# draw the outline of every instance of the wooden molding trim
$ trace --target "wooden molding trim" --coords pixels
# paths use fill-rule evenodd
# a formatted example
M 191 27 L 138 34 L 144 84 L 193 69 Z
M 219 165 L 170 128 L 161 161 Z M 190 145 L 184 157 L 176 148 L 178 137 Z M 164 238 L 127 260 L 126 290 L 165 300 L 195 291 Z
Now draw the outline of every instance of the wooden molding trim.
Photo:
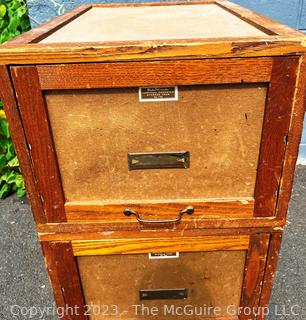
M 40 225 L 38 228 L 40 241 L 80 241 L 84 240 L 88 241 L 106 239 L 124 239 L 133 237 L 134 239 L 143 238 L 159 239 L 161 237 L 166 238 L 183 237 L 181 236 L 192 237 L 219 236 L 230 236 L 234 234 L 241 235 L 251 235 L 259 233 L 271 234 L 272 233 L 278 233 L 283 231 L 283 227 L 264 227 L 248 228 L 244 227 L 225 229 L 206 229 L 166 230 L 156 230 L 128 231 L 101 231 L 86 229 L 82 231 L 78 230 L 69 232 L 69 230 L 62 229 L 59 225 L 57 228 L 49 228 L 49 225 Z
M 130 61 L 171 60 L 175 59 L 234 58 L 260 57 L 275 56 L 300 55 L 306 52 L 306 40 L 300 35 L 295 37 L 289 36 L 274 36 L 246 38 L 227 38 L 183 40 L 179 40 L 135 41 L 126 43 L 122 42 L 80 43 L 73 43 L 47 44 L 5 44 L 0 47 L 0 63 L 9 65 L 16 64 L 49 64 L 70 63 L 101 62 Z
M 20 165 L 21 170 L 25 180 L 28 199 L 29 198 L 34 218 L 37 224 L 45 223 L 46 219 L 42 203 L 39 194 L 36 180 L 34 176 L 32 164 L 28 148 L 27 142 L 25 138 L 23 127 L 11 81 L 9 72 L 6 66 L 0 66 L 0 78 L 1 82 L 0 91 L 0 97 L 3 102 L 5 113 L 10 126 L 10 130 Z
M 201 60 L 186 60 L 158 62 L 134 62 L 110 64 L 111 63 L 94 64 L 41 65 L 37 67 L 41 88 L 45 90 L 67 89 L 129 87 L 154 85 L 159 86 L 174 85 L 213 84 L 240 83 L 269 82 L 271 75 L 273 58 L 265 58 L 253 59 L 248 59 Z M 141 78 L 139 75 L 141 71 Z
M 273 283 L 276 273 L 277 266 L 282 240 L 282 233 L 276 233 L 271 235 L 271 237 L 267 261 L 265 273 L 263 281 L 262 291 L 260 299 L 260 307 L 263 309 L 268 307 L 270 298 L 272 291 Z M 264 316 L 262 314 L 258 316 L 258 320 L 264 320 Z
M 270 235 L 266 234 L 259 234 L 250 236 L 250 241 L 245 269 L 245 274 L 240 306 L 242 307 L 242 312 L 239 318 L 241 320 L 256 320 L 256 314 L 250 315 L 243 312 L 248 310 L 248 308 L 254 308 L 258 307 L 262 287 L 261 284 L 263 280 L 265 269 L 267 257 Z
M 297 74 L 299 65 L 299 57 L 288 57 L 286 58 L 274 58 L 271 81 L 270 83 L 264 120 L 259 160 L 259 164 L 255 189 L 255 217 L 271 216 L 275 215 L 278 192 L 287 142 L 287 140 L 297 78 Z M 282 94 L 286 91 L 286 95 Z
M 235 15 L 241 19 L 254 26 L 264 32 L 270 35 L 284 35 L 288 34 L 293 35 L 301 35 L 301 33 L 286 25 L 285 25 L 254 12 L 248 9 L 231 2 L 222 0 L 216 0 L 215 2 L 221 7 L 226 10 Z
M 223 236 L 193 237 L 161 238 L 152 240 L 151 238 L 140 238 L 136 239 L 132 238 L 128 239 L 119 239 L 88 241 L 72 241 L 72 247 L 75 256 L 98 255 L 123 254 L 150 253 L 148 252 L 185 252 L 206 251 L 229 250 L 247 250 L 249 245 L 249 236 L 244 235 L 242 236 Z
M 84 304 L 85 304 L 82 292 L 81 282 L 79 276 L 77 265 L 70 242 L 42 242 L 41 244 L 47 269 L 49 274 L 49 278 L 52 286 L 55 299 L 58 308 L 69 311 L 68 307 L 72 308 L 74 311 L 76 306 L 78 314 L 74 312 L 73 314 L 69 313 L 62 319 L 77 320 L 88 320 L 84 313 Z
M 54 147 L 51 135 L 45 103 L 39 83 L 36 67 L 12 67 L 12 76 L 18 100 L 20 112 L 23 119 L 23 125 L 27 141 L 30 147 L 30 155 L 33 162 L 33 168 L 34 172 L 40 192 L 40 196 L 42 200 L 47 220 L 47 222 L 66 222 L 66 217 L 64 211 L 64 199 Z
M 152 238 L 182 236 L 196 236 L 219 235 L 228 235 L 233 233 L 242 234 L 267 233 L 282 232 L 285 221 L 277 220 L 272 220 L 264 218 L 258 218 L 254 219 L 246 219 L 236 220 L 235 223 L 226 223 L 226 220 L 222 220 L 221 226 L 216 225 L 214 219 L 210 224 L 198 226 L 193 224 L 189 229 L 184 224 L 180 224 L 171 228 L 167 227 L 149 228 L 144 228 L 139 224 L 134 226 L 129 223 L 126 225 L 112 225 L 101 223 L 61 223 L 43 224 L 37 225 L 37 230 L 41 241 L 59 241 L 82 240 L 93 240 L 108 239 L 127 238 L 131 237 L 136 238 Z
M 193 220 L 199 220 L 227 218 L 252 218 L 254 209 L 254 200 L 229 201 L 225 199 L 223 201 L 207 202 L 204 200 L 195 202 L 193 201 L 173 203 L 134 203 L 136 202 L 109 205 L 97 204 L 86 204 L 86 202 L 66 203 L 65 206 L 65 211 L 68 222 L 105 222 L 114 223 L 118 222 L 135 223 L 135 216 L 128 217 L 123 214 L 123 211 L 128 208 L 136 211 L 148 219 L 170 219 L 176 218 L 180 211 L 184 210 L 187 206 L 191 205 L 196 209 L 192 216 L 186 216 L 182 218 L 182 221 L 187 222 Z
M 282 219 L 286 219 L 287 216 L 288 206 L 290 199 L 293 185 L 295 168 L 298 155 L 299 146 L 303 130 L 304 117 L 306 110 L 306 61 L 306 56 L 301 56 L 299 62 L 299 67 L 297 73 L 297 84 L 296 82 L 290 125 L 283 167 L 279 191 L 278 202 L 276 215 Z

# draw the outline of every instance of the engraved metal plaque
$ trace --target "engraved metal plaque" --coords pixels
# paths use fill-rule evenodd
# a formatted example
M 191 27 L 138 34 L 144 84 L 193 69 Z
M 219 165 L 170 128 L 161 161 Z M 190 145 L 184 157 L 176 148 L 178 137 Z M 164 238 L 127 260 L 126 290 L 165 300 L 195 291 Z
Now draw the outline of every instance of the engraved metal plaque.
M 186 299 L 188 296 L 188 290 L 185 288 L 177 288 L 173 289 L 160 289 L 144 290 L 140 290 L 139 292 L 140 300 L 155 300 L 176 299 Z
M 179 258 L 179 252 L 158 252 L 154 253 L 149 253 L 149 259 L 174 259 Z
M 174 152 L 172 153 L 132 153 L 128 154 L 128 162 L 129 170 L 155 169 L 183 168 L 189 168 L 189 164 L 190 154 L 189 152 Z
M 140 87 L 139 90 L 139 101 L 142 102 L 148 102 L 167 101 L 177 101 L 178 99 L 178 87 L 176 86 L 169 86 L 167 87 Z

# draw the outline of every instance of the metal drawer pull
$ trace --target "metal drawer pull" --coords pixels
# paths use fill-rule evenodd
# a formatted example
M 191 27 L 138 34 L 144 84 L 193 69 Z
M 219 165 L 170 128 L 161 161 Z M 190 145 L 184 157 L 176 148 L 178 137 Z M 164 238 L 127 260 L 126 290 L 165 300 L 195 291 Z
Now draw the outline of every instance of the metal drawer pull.
M 173 219 L 155 220 L 148 220 L 140 218 L 139 214 L 136 212 L 128 208 L 125 209 L 123 213 L 124 213 L 125 216 L 129 216 L 134 215 L 139 222 L 142 223 L 152 224 L 153 223 L 177 223 L 181 221 L 183 215 L 186 214 L 192 215 L 194 212 L 194 207 L 192 206 L 187 206 L 185 209 L 180 212 L 177 218 Z

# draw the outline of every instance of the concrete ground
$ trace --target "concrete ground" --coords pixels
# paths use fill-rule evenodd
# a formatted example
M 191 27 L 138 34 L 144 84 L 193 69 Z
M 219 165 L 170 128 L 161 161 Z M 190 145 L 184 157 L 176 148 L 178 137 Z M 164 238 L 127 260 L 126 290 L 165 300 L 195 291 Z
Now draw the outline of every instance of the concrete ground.
M 33 219 L 28 205 L 25 201 L 21 201 L 14 195 L 0 202 L 0 320 L 23 319 L 35 319 L 54 320 L 58 318 L 54 315 L 43 313 L 42 317 L 34 315 L 37 310 L 52 306 L 54 302 L 44 265 L 41 250 L 37 240 Z M 271 313 L 267 319 L 272 320 L 302 320 L 306 319 L 306 167 L 299 166 L 296 171 L 295 184 L 289 212 L 289 219 L 284 238 L 276 280 L 270 305 Z M 29 314 L 28 308 L 35 306 L 32 310 L 33 316 Z

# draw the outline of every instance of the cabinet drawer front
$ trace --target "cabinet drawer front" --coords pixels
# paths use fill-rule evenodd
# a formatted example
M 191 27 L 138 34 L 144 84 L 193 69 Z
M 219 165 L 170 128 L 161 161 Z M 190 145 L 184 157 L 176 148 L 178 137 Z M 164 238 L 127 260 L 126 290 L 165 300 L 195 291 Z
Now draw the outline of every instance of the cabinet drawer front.
M 171 216 L 166 220 L 173 220 L 188 206 L 194 206 L 198 218 L 202 218 L 204 212 L 214 218 L 249 218 L 253 216 L 260 218 L 275 216 L 291 117 L 298 59 L 293 58 L 239 59 L 191 61 L 100 64 L 70 66 L 66 65 L 27 67 L 13 67 L 12 75 L 28 144 L 33 164 L 33 169 L 47 222 L 86 221 L 89 214 L 92 221 L 105 220 L 105 215 L 112 211 L 114 220 L 121 218 L 126 209 L 135 210 L 142 220 L 152 220 L 146 214 L 153 207 L 158 214 Z M 152 95 L 148 89 L 144 95 L 139 94 L 139 86 L 165 86 L 169 89 L 171 85 L 178 88 L 178 95 L 170 91 L 171 99 L 140 102 L 140 96 Z M 226 207 L 235 201 L 250 204 L 242 210 L 240 205 L 223 212 L 219 205 Z M 86 214 L 78 208 L 76 215 L 71 208 L 76 205 L 86 208 Z M 210 209 L 213 202 L 217 202 L 215 211 Z M 76 79 L 75 69 L 81 75 L 81 79 Z M 286 89 L 286 100 L 280 97 Z M 91 211 L 92 205 L 99 209 Z M 65 80 L 58 82 L 62 75 Z
M 188 313 L 196 311 L 200 313 L 192 318 L 217 317 L 224 317 L 234 310 L 239 308 L 241 295 L 246 255 L 246 251 L 219 251 L 213 252 L 180 253 L 179 258 L 149 259 L 148 254 L 99 256 L 78 257 L 78 265 L 86 304 L 92 305 L 92 315 L 89 319 L 99 319 L 99 315 L 94 315 L 95 307 L 100 306 L 105 309 L 105 318 L 114 319 L 133 319 L 154 318 L 153 314 L 143 310 L 149 308 L 155 308 L 159 319 L 175 319 L 183 312 L 187 318 Z M 217 308 L 221 311 L 216 312 Z
M 239 85 L 210 85 L 186 86 L 178 88 L 178 101 L 139 102 L 138 88 L 88 90 L 76 91 L 48 91 L 45 96 L 66 202 L 67 221 L 113 221 L 133 222 L 133 217 L 126 219 L 123 214 L 125 209 L 133 209 L 145 220 L 173 220 L 188 204 L 196 208 L 192 219 L 225 218 L 250 218 L 253 214 L 255 185 L 267 88 L 264 84 L 243 84 Z M 175 159 L 186 161 L 179 169 L 175 167 Z M 133 171 L 133 161 L 138 164 Z M 92 211 L 90 203 L 97 209 Z
M 156 201 L 184 199 L 221 198 L 234 198 L 253 197 L 258 163 L 259 149 L 267 90 L 264 84 L 249 85 L 188 86 L 179 88 L 178 101 L 139 102 L 138 88 L 122 89 L 108 89 L 61 92 L 52 91 L 45 94 L 66 201 L 103 201 L 110 203 L 129 200 L 134 201 Z M 160 156 L 160 168 L 146 169 L 130 170 L 128 156 L 134 154 L 178 153 L 189 152 L 189 167 L 175 168 L 164 167 Z

